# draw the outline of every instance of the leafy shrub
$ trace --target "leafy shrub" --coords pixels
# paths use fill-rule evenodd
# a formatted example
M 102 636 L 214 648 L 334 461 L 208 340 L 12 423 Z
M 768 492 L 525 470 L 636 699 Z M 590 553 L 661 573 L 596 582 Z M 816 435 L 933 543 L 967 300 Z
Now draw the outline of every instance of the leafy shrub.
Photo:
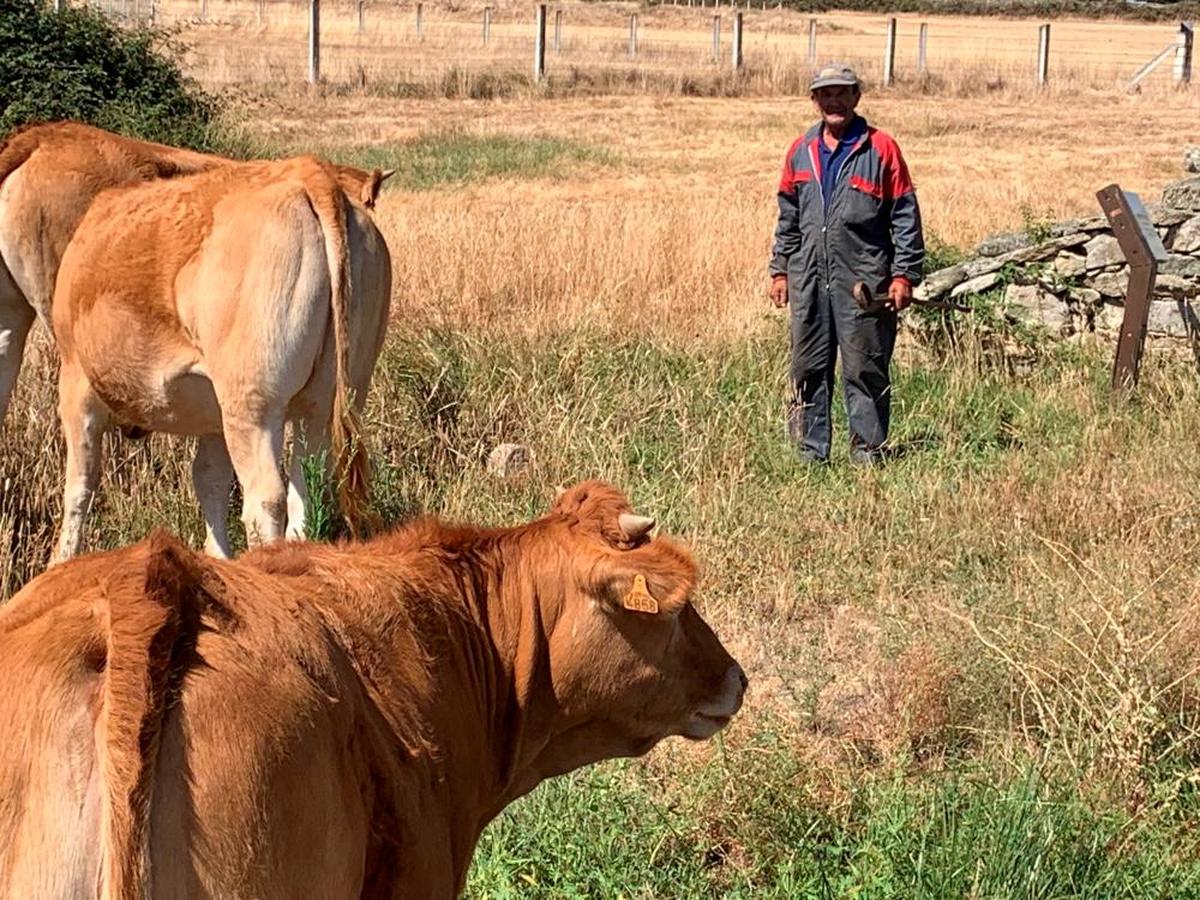
M 21 124 L 37 120 L 76 119 L 131 136 L 208 151 L 226 149 L 218 119 L 218 103 L 182 74 L 174 58 L 174 50 L 164 33 L 147 29 L 123 30 L 95 10 L 68 9 L 56 14 L 52 8 L 24 0 L 0 0 L 0 132 L 6 132 Z

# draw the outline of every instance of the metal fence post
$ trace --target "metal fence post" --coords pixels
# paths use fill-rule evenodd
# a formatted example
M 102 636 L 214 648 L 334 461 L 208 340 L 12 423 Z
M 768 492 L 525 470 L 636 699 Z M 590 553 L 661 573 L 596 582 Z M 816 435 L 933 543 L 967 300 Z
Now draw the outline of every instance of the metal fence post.
M 721 21 L 721 16 L 719 14 L 712 16 L 712 56 L 714 62 L 719 62 L 720 56 L 720 43 Z
M 486 6 L 483 11 L 483 19 L 482 34 L 483 44 L 488 45 L 490 38 L 490 32 L 492 12 L 492 7 Z
M 309 83 L 315 85 L 319 83 L 320 75 L 320 0 L 309 0 Z
M 364 0 L 357 0 L 357 32 L 361 35 L 364 31 Z
M 921 23 L 919 30 L 918 55 L 918 60 L 917 65 L 919 74 L 924 75 L 927 70 L 927 53 L 928 23 Z
M 739 11 L 735 13 L 733 22 L 732 45 L 731 59 L 733 71 L 736 73 L 740 72 L 743 64 L 743 13 Z
M 637 40 L 638 18 L 637 14 L 631 14 L 629 21 L 629 30 L 628 57 L 634 60 L 637 56 Z
M 55 0 L 55 4 L 54 8 L 56 13 L 60 13 L 64 11 L 65 7 L 65 0 Z
M 537 17 L 535 43 L 534 76 L 535 81 L 540 82 L 545 78 L 545 46 L 547 11 L 547 3 L 540 3 L 537 8 Z
M 1044 24 L 1039 27 L 1039 35 L 1037 69 L 1037 84 L 1044 87 L 1048 82 L 1049 47 L 1050 43 L 1050 24 Z
M 894 82 L 894 71 L 897 25 L 896 17 L 888 18 L 883 66 L 883 85 L 890 88 Z
M 1174 83 L 1181 86 L 1190 84 L 1191 80 L 1194 42 L 1194 24 L 1190 22 L 1181 22 L 1176 47 L 1174 65 Z
M 563 13 L 561 9 L 556 9 L 555 16 L 553 47 L 555 54 L 561 54 L 561 45 L 562 23 Z
M 423 4 L 419 2 L 416 6 L 415 17 L 415 28 L 418 41 L 423 40 Z
M 817 18 L 810 18 L 808 32 L 808 64 L 815 67 L 817 56 Z

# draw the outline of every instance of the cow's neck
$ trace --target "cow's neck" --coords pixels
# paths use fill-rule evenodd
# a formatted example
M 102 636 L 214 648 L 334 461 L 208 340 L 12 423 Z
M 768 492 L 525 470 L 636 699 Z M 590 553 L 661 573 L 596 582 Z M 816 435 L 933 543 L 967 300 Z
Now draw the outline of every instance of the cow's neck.
M 482 828 L 508 803 L 532 789 L 545 777 L 538 760 L 554 735 L 556 710 L 548 660 L 548 635 L 554 623 L 545 621 L 546 610 L 556 610 L 560 597 L 552 595 L 558 580 L 538 576 L 545 566 L 527 566 L 519 549 L 502 535 L 494 535 L 463 553 L 445 554 L 439 547 L 421 555 L 419 583 L 398 584 L 391 590 L 371 593 L 378 608 L 362 610 L 368 620 L 351 629 L 377 645 L 364 651 L 362 637 L 354 638 L 359 665 L 376 689 L 376 701 L 402 741 L 397 750 L 413 764 L 426 770 L 424 781 L 446 801 L 438 807 L 449 811 L 452 853 L 464 871 Z M 410 661 L 424 659 L 416 678 Z M 404 612 L 396 615 L 397 592 Z

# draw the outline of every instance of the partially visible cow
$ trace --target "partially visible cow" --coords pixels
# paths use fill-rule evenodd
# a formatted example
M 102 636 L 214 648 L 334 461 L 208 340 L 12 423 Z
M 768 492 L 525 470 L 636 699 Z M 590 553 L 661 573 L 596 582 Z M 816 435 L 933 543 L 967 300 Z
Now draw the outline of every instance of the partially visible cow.
M 76 559 L 33 580 L 0 614 L 0 897 L 195 898 L 452 898 L 460 891 L 480 832 L 504 807 L 548 778 L 603 759 L 644 754 L 667 735 L 709 739 L 740 709 L 747 678 L 691 604 L 697 569 L 683 547 L 649 535 L 654 521 L 633 514 L 625 498 L 609 485 L 591 481 L 564 492 L 546 517 L 520 527 L 484 530 L 424 520 L 368 542 L 337 545 L 278 543 L 227 562 L 197 556 L 163 533 L 133 547 Z
M 36 316 L 49 328 L 52 296 L 61 258 L 68 242 L 94 198 L 105 189 L 125 184 L 186 175 L 236 163 L 232 160 L 124 137 L 81 123 L 66 121 L 23 126 L 0 141 L 0 421 L 2 425 L 20 366 L 27 335 Z M 335 173 L 347 194 L 368 207 L 373 206 L 383 180 L 392 172 L 370 171 L 335 165 Z
M 61 354 L 59 401 L 67 454 L 63 521 L 53 561 L 67 559 L 81 549 L 84 521 L 100 472 L 101 434 L 110 418 L 133 429 L 200 436 L 192 474 L 207 529 L 206 550 L 227 557 L 226 506 L 234 473 L 241 483 L 244 499 L 242 515 L 250 544 L 303 535 L 307 503 L 302 454 L 321 454 L 329 445 L 344 513 L 353 525 L 365 510 L 366 458 L 356 422 L 384 336 L 392 285 L 388 248 L 363 205 L 346 194 L 334 169 L 311 156 L 290 160 L 224 166 L 195 175 L 112 188 L 95 197 L 63 255 L 53 306 L 53 327 Z M 281 476 L 285 425 L 292 423 L 295 446 L 286 486 Z

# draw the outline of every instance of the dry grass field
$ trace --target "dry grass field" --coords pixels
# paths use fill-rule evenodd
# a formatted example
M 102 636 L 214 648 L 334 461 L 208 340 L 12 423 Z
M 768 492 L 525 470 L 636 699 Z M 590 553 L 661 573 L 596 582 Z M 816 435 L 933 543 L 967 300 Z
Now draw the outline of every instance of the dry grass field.
M 468 181 L 448 189 L 388 192 L 378 217 L 394 251 L 399 283 L 411 286 L 398 300 L 407 314 L 461 326 L 557 327 L 564 321 L 596 321 L 698 337 L 728 336 L 763 319 L 765 263 L 776 212 L 774 193 L 784 153 L 795 135 L 809 125 L 813 114 L 807 98 L 681 98 L 636 96 L 549 99 L 522 97 L 501 101 L 387 100 L 366 96 L 279 97 L 257 103 L 250 127 L 295 151 L 316 147 L 354 161 L 369 147 L 371 162 L 389 165 L 389 148 L 432 134 L 563 138 L 606 151 L 601 159 L 563 165 L 535 179 Z M 1151 98 L 1084 92 L 1074 96 L 945 98 L 879 91 L 867 95 L 861 108 L 870 120 L 896 135 L 911 165 L 929 234 L 944 243 L 968 248 L 990 233 L 1022 227 L 1024 220 L 1096 213 L 1095 191 L 1113 181 L 1151 200 L 1181 172 L 1182 123 L 1200 114 L 1196 93 L 1171 93 Z M 499 295 L 515 299 L 500 306 L 488 300 Z
M 471 880 L 472 897 L 805 897 L 1198 896 L 1200 713 L 1195 609 L 1200 597 L 1196 374 L 1183 355 L 1155 348 L 1136 399 L 1122 404 L 1105 389 L 1110 345 L 1019 336 L 1033 365 L 1011 367 L 984 330 L 965 324 L 957 346 L 906 338 L 897 360 L 895 440 L 903 455 L 882 471 L 799 469 L 782 438 L 785 317 L 767 308 L 765 277 L 779 167 L 788 144 L 813 118 L 802 89 L 805 16 L 748 11 L 753 90 L 718 82 L 705 61 L 711 8 L 642 10 L 643 48 L 664 47 L 666 76 L 521 86 L 484 100 L 456 88 L 403 92 L 396 84 L 442 85 L 454 66 L 466 82 L 523 62 L 527 7 L 497 4 L 494 51 L 476 51 L 478 5 L 426 9 L 426 41 L 412 40 L 411 6 L 368 5 L 366 35 L 355 36 L 351 7 L 326 6 L 328 87 L 304 89 L 301 7 L 269 2 L 261 29 L 253 5 L 209 0 L 210 19 L 182 29 L 192 73 L 227 96 L 248 139 L 270 153 L 319 152 L 345 161 L 402 168 L 376 210 L 396 268 L 392 331 L 367 410 L 383 511 L 394 520 L 421 510 L 487 522 L 512 522 L 541 512 L 555 483 L 606 476 L 693 547 L 707 570 L 700 604 L 752 676 L 749 707 L 723 740 L 700 747 L 668 744 L 640 765 L 607 768 L 545 789 L 488 833 Z M 868 90 L 861 111 L 900 140 L 916 181 L 930 243 L 968 249 L 985 236 L 1047 219 L 1096 213 L 1095 190 L 1114 181 L 1150 200 L 1181 173 L 1182 149 L 1200 118 L 1200 91 L 1175 91 L 1160 78 L 1133 96 L 1112 86 L 1172 38 L 1170 28 L 1113 22 L 1055 22 L 1061 46 L 1103 50 L 1095 64 L 1065 53 L 1048 92 L 1031 87 L 1035 21 L 931 19 L 930 63 L 938 80 Z M 0 598 L 41 569 L 56 520 L 62 449 L 51 431 L 54 357 L 42 335 L 30 356 L 0 446 Z M 155 437 L 142 444 L 113 439 L 89 544 L 117 545 L 164 523 L 198 542 L 186 442 Z M 563 64 L 635 70 L 623 58 L 622 4 L 567 4 Z M 882 18 L 822 15 L 821 45 L 877 74 Z M 528 480 L 502 484 L 483 473 L 481 459 L 502 439 L 529 442 L 539 459 Z M 160 3 L 160 21 L 195 16 L 197 4 Z M 686 96 L 687 73 L 715 95 Z M 917 18 L 902 18 L 907 60 Z

